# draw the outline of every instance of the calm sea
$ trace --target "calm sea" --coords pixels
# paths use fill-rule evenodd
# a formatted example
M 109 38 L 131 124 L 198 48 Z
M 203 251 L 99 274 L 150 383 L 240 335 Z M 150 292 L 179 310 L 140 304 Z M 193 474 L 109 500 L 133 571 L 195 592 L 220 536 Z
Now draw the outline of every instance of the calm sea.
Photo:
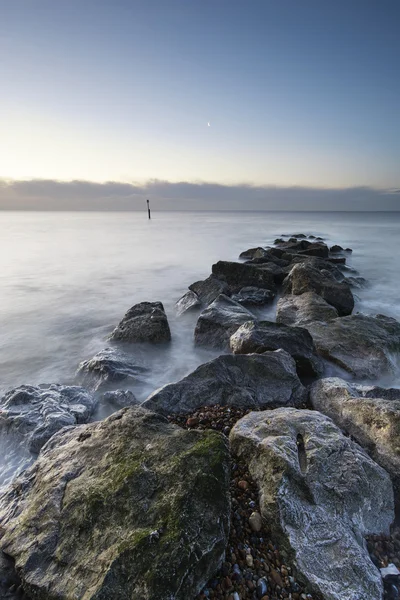
M 150 222 L 144 213 L 69 213 L 1 212 L 0 217 L 1 230 L 0 245 L 0 386 L 1 392 L 17 385 L 72 381 L 78 364 L 107 345 L 107 337 L 129 307 L 140 301 L 163 301 L 169 318 L 173 337 L 170 347 L 138 354 L 138 360 L 150 368 L 147 384 L 138 393 L 142 398 L 162 384 L 179 379 L 216 353 L 193 348 L 193 332 L 196 318 L 194 314 L 176 318 L 174 304 L 192 282 L 208 276 L 213 263 L 220 259 L 235 260 L 241 251 L 254 246 L 271 244 L 279 234 L 301 232 L 323 236 L 329 242 L 352 247 L 354 251 L 349 263 L 371 283 L 368 288 L 357 293 L 356 310 L 390 315 L 400 319 L 400 268 L 399 263 L 400 213 L 292 213 L 262 212 L 154 213 Z M 265 310 L 265 317 L 273 317 L 273 307 Z

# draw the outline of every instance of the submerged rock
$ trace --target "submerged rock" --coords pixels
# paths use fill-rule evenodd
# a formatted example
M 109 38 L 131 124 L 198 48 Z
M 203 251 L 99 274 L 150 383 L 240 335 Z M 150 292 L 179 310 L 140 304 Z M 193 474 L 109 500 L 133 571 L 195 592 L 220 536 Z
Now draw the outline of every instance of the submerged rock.
M 177 383 L 167 385 L 156 391 L 143 403 L 144 407 L 166 415 L 177 413 L 190 413 L 200 407 L 217 405 L 250 408 L 285 406 L 300 406 L 305 399 L 305 390 L 297 375 L 295 362 L 290 355 L 282 350 L 260 354 L 242 355 L 223 355 L 209 362 L 199 366 L 196 370 Z
M 265 289 L 250 286 L 242 288 L 237 294 L 232 295 L 232 300 L 241 304 L 251 306 L 261 306 L 267 304 L 271 302 L 275 296 L 275 292 Z
M 82 387 L 51 384 L 52 385 L 32 386 L 23 385 L 7 392 L 0 401 L 0 431 L 19 435 L 25 442 L 31 453 L 37 454 L 43 445 L 58 431 L 64 427 L 87 422 L 95 409 L 97 402 L 92 394 Z
M 199 300 L 202 305 L 207 306 L 217 298 L 221 294 L 225 294 L 229 295 L 229 287 L 226 283 L 221 281 L 216 277 L 210 275 L 207 279 L 200 281 L 196 282 L 189 286 L 189 291 L 194 292 L 197 296 Z
M 267 321 L 263 321 L 255 323 L 250 321 L 243 324 L 230 338 L 230 348 L 234 354 L 239 354 L 262 353 L 266 351 L 270 351 L 282 349 L 289 353 L 294 359 L 296 363 L 296 367 L 299 377 L 310 378 L 320 376 L 323 372 L 323 365 L 321 359 L 317 356 L 316 351 L 311 335 L 306 329 L 295 327 L 290 327 L 272 322 Z
M 81 382 L 84 386 L 94 390 L 109 387 L 121 382 L 126 381 L 130 383 L 137 381 L 143 381 L 142 375 L 147 372 L 147 369 L 135 363 L 132 356 L 114 348 L 105 348 L 95 355 L 92 359 L 82 362 L 79 366 L 77 375 Z
M 143 302 L 133 306 L 125 315 L 123 319 L 111 334 L 110 339 L 134 343 L 161 343 L 171 341 L 171 335 L 167 317 L 164 310 L 162 302 Z
M 400 323 L 392 318 L 381 315 L 373 316 L 368 316 L 361 314 L 358 314 L 334 319 L 326 323 L 316 322 L 309 323 L 304 326 L 310 331 L 319 354 L 328 360 L 336 364 L 356 377 L 364 379 L 375 379 L 386 373 L 395 372 L 395 366 L 391 355 L 400 352 Z
M 314 292 L 306 292 L 298 296 L 292 295 L 282 296 L 277 303 L 276 322 L 286 324 L 284 325 L 301 326 L 305 327 L 308 324 L 315 321 L 327 322 L 338 317 L 338 313 L 336 309 L 325 301 L 323 298 Z
M 327 272 L 320 272 L 312 266 L 305 264 L 296 264 L 292 269 L 284 282 L 284 294 L 300 295 L 306 292 L 313 292 L 321 296 L 327 302 L 336 308 L 340 316 L 351 314 L 354 307 L 354 299 L 350 288 L 348 284 L 344 282 L 338 282 L 332 275 Z
M 400 509 L 400 389 L 390 389 L 386 390 L 379 387 L 351 384 L 339 378 L 326 378 L 314 383 L 310 391 L 310 399 L 313 407 L 333 419 L 338 426 L 346 432 L 368 452 L 372 458 L 388 472 L 392 478 L 395 491 L 395 499 Z
M 184 314 L 185 312 L 201 308 L 202 304 L 197 294 L 191 290 L 188 290 L 176 303 L 176 309 L 178 316 Z
M 208 306 L 200 315 L 197 321 L 194 334 L 195 345 L 208 346 L 223 349 L 228 348 L 230 336 L 246 321 L 255 319 L 254 315 L 241 305 L 225 295 L 221 295 Z
M 371 561 L 363 538 L 367 535 L 387 533 L 394 518 L 392 486 L 388 474 L 368 457 L 360 447 L 342 434 L 338 427 L 328 418 L 315 411 L 282 408 L 277 410 L 250 413 L 237 422 L 230 434 L 231 450 L 247 463 L 251 475 L 259 485 L 261 515 L 271 528 L 276 540 L 293 558 L 299 575 L 307 581 L 312 591 L 323 595 L 325 600 L 381 600 L 383 591 L 380 573 Z
M 259 269 L 254 265 L 235 262 L 220 261 L 212 266 L 212 272 L 214 276 L 223 281 L 228 285 L 232 293 L 238 292 L 241 288 L 251 286 L 267 289 L 271 291 L 275 291 L 275 285 L 273 275 L 266 271 Z
M 224 435 L 208 431 L 188 431 L 168 423 L 164 418 L 141 409 L 123 409 L 104 421 L 61 432 L 48 443 L 33 466 L 1 499 L 1 546 L 6 553 L 13 558 L 25 591 L 34 598 L 46 600 L 81 598 L 88 600 L 104 600 L 128 598 L 146 600 L 186 600 L 195 596 L 222 562 L 228 537 L 230 510 L 229 483 L 229 452 Z

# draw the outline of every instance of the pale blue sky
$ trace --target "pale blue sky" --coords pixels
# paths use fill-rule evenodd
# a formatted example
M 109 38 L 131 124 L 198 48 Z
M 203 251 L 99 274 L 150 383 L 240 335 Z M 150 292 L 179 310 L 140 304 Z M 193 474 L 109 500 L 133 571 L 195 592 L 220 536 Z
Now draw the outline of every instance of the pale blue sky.
M 360 185 L 384 188 L 400 187 L 400 0 L 336 0 L 332 2 L 321 0 L 140 0 L 0 0 L 0 177 L 18 179 L 26 178 L 139 181 L 156 178 L 172 181 L 205 181 L 230 184 L 241 183 L 338 187 Z

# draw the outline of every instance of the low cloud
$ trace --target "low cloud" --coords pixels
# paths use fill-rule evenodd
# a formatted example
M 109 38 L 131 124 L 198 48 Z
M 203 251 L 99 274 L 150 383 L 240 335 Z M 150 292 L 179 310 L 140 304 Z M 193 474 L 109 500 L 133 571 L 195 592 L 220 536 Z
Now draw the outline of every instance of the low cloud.
M 0 210 L 103 211 L 127 211 L 144 210 L 146 198 L 150 199 L 152 208 L 156 210 L 260 210 L 304 211 L 400 211 L 400 189 L 375 189 L 367 187 L 358 187 L 333 189 L 298 187 L 235 185 L 225 185 L 209 183 L 172 182 L 157 180 L 149 181 L 142 185 L 133 183 L 74 181 L 66 182 L 54 180 L 0 180 Z

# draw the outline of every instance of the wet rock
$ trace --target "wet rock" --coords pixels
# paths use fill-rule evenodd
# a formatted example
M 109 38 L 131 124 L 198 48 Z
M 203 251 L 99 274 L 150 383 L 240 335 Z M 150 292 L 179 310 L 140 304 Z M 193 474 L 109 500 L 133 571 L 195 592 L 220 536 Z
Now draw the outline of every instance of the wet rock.
M 255 248 L 251 248 L 243 252 L 239 255 L 239 259 L 247 260 L 252 259 L 263 258 L 268 256 L 268 253 L 266 249 L 261 247 L 257 247 Z
M 282 323 L 286 325 L 297 326 L 305 326 L 310 323 L 316 321 L 326 322 L 338 317 L 338 313 L 336 309 L 325 301 L 322 297 L 314 292 L 306 292 L 298 296 L 290 295 L 282 296 L 277 303 L 276 319 L 277 323 Z
M 312 243 L 307 249 L 303 250 L 298 250 L 299 254 L 303 254 L 309 256 L 313 256 L 321 258 L 328 258 L 329 254 L 329 251 L 327 246 L 323 243 Z
M 97 390 L 106 388 L 122 382 L 133 383 L 137 381 L 143 381 L 143 376 L 147 371 L 147 369 L 135 363 L 134 357 L 115 348 L 105 348 L 95 355 L 92 359 L 82 362 L 78 367 L 77 376 L 80 383 L 84 386 L 92 390 Z
M 139 404 L 138 400 L 135 396 L 132 391 L 128 390 L 116 390 L 112 391 L 106 392 L 102 395 L 102 401 L 111 404 L 118 409 L 135 406 Z
M 369 453 L 371 457 L 389 473 L 393 481 L 395 493 L 395 499 L 400 509 L 400 449 L 399 445 L 400 433 L 400 389 L 383 390 L 378 387 L 351 384 L 339 378 L 325 378 L 314 383 L 310 391 L 310 400 L 314 408 L 332 418 L 339 427 L 346 432 Z
M 199 298 L 196 293 L 189 289 L 176 303 L 176 307 L 177 315 L 179 316 L 187 312 L 192 310 L 199 309 L 202 305 Z
M 336 308 L 340 316 L 351 314 L 354 307 L 354 299 L 350 287 L 347 283 L 336 281 L 333 276 L 326 272 L 323 273 L 311 266 L 306 264 L 296 264 L 292 269 L 284 282 L 284 294 L 300 295 L 306 292 L 313 292 L 319 295 L 329 304 Z
M 248 464 L 250 473 L 259 485 L 261 515 L 270 526 L 276 540 L 293 555 L 299 575 L 306 581 L 313 592 L 322 594 L 326 600 L 378 599 L 382 597 L 382 584 L 380 573 L 370 560 L 363 538 L 370 533 L 387 533 L 394 516 L 392 487 L 388 474 L 368 457 L 360 447 L 342 434 L 339 428 L 328 418 L 315 411 L 281 408 L 273 411 L 253 412 L 242 418 L 231 431 L 230 438 L 232 452 Z M 304 445 L 306 468 L 302 468 L 298 449 L 299 437 Z
M 244 287 L 249 287 L 249 286 L 267 289 L 273 291 L 275 290 L 275 285 L 273 277 L 271 273 L 260 269 L 253 265 L 235 262 L 220 261 L 212 266 L 212 272 L 214 276 L 223 281 L 228 285 L 232 293 L 236 293 Z
M 337 265 L 332 262 L 331 258 L 325 259 L 297 254 L 292 256 L 292 259 L 289 266 L 286 270 L 289 275 L 292 268 L 295 264 L 301 264 L 310 266 L 314 268 L 318 271 L 322 273 L 326 271 L 338 281 L 344 281 L 344 276 L 342 272 L 342 268 L 348 268 L 341 264 Z
M 246 321 L 255 319 L 254 315 L 241 305 L 225 295 L 221 295 L 205 309 L 201 313 L 197 321 L 194 333 L 195 345 L 208 346 L 223 349 L 228 348 L 230 336 Z
M 143 302 L 133 306 L 125 315 L 123 319 L 111 334 L 110 339 L 115 340 L 133 343 L 155 343 L 153 344 L 168 342 L 171 340 L 171 335 L 167 317 L 164 310 L 162 302 Z
M 323 365 L 321 359 L 317 356 L 316 351 L 311 335 L 306 329 L 295 327 L 288 327 L 282 324 L 266 321 L 255 322 L 253 321 L 248 321 L 241 326 L 230 338 L 230 348 L 234 354 L 239 354 L 262 353 L 266 351 L 272 351 L 281 348 L 287 352 L 295 359 L 298 376 L 307 378 L 320 376 L 323 372 Z
M 254 512 L 250 515 L 249 520 L 249 524 L 252 530 L 256 532 L 260 531 L 262 527 L 262 518 L 259 512 Z
M 0 401 L 0 432 L 20 435 L 21 441 L 33 454 L 37 454 L 44 444 L 58 431 L 64 427 L 87 422 L 95 409 L 97 402 L 92 394 L 82 387 L 51 384 L 52 385 L 32 386 L 23 385 L 7 392 Z
M 243 355 L 222 355 L 211 361 L 199 366 L 196 370 L 180 381 L 174 384 L 169 384 L 156 391 L 143 403 L 144 407 L 166 415 L 177 413 L 191 413 L 201 406 L 212 406 L 218 404 L 222 406 L 232 406 L 244 408 L 257 408 L 269 406 L 300 406 L 305 398 L 305 390 L 297 376 L 295 363 L 291 356 L 282 350 L 267 352 L 263 354 Z
M 239 303 L 239 304 L 251 306 L 261 306 L 267 304 L 271 302 L 275 296 L 275 292 L 265 289 L 254 287 L 244 287 L 236 294 L 232 295 L 232 300 Z
M 173 598 L 184 600 L 194 597 L 222 562 L 228 535 L 230 506 L 229 489 L 229 451 L 223 435 L 208 431 L 187 431 L 169 423 L 163 418 L 142 409 L 123 409 L 104 421 L 60 432 L 44 448 L 35 464 L 1 499 L 2 549 L 14 559 L 25 590 L 36 598 L 83 598 L 93 600 L 129 597 L 150 600 Z
M 361 314 L 357 314 L 341 318 L 333 319 L 326 323 L 316 322 L 309 323 L 305 325 L 311 334 L 318 352 L 321 356 L 334 363 L 358 378 L 365 379 L 375 379 L 386 373 L 393 373 L 395 369 L 392 356 L 400 352 L 400 323 L 392 318 L 381 315 L 373 316 L 368 316 Z
M 221 294 L 230 295 L 229 286 L 225 282 L 221 281 L 216 277 L 210 275 L 207 279 L 196 282 L 189 286 L 189 290 L 195 293 L 202 305 L 207 306 L 217 298 Z
M 367 285 L 367 280 L 364 278 L 360 276 L 351 276 L 346 278 L 346 282 L 352 287 L 358 289 L 362 289 L 366 287 Z
M 330 248 L 330 252 L 335 253 L 339 253 L 343 251 L 344 249 L 339 245 L 334 245 Z

